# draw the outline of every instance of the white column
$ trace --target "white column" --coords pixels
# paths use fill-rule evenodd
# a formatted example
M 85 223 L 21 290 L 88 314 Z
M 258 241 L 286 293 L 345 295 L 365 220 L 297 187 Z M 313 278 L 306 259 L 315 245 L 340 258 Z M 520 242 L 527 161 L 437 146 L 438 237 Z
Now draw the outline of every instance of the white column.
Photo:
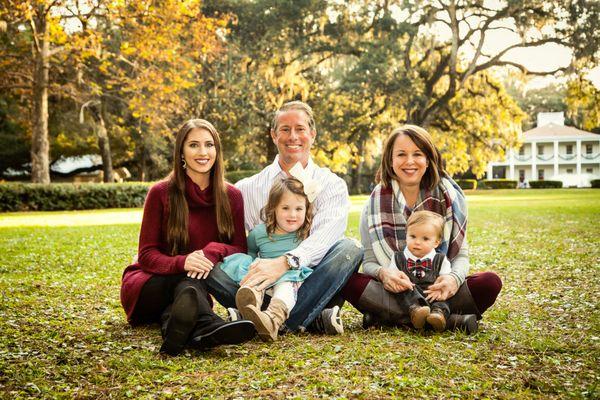
M 515 173 L 514 175 L 515 169 L 515 162 L 514 151 L 516 151 L 512 148 L 510 148 L 509 151 L 508 155 L 509 167 L 509 179 L 514 180 L 515 178 Z
M 559 173 L 559 163 L 558 165 L 559 159 L 559 145 L 558 140 L 555 140 L 554 143 L 554 159 L 554 176 L 557 176 Z
M 491 162 L 489 162 L 487 168 L 487 173 L 486 178 L 489 180 L 493 179 L 493 166 Z
M 577 168 L 577 172 L 576 172 L 578 176 L 581 175 L 581 141 L 580 139 L 576 141 L 576 158 Z
M 531 149 L 532 153 L 531 158 L 531 180 L 538 180 L 536 164 L 537 156 L 537 147 L 536 142 L 532 142 L 531 145 Z

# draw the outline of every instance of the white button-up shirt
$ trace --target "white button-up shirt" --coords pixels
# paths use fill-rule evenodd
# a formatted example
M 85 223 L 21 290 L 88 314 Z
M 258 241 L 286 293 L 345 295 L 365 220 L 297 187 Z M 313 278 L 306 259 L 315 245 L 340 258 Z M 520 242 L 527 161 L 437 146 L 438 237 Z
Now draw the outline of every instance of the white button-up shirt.
M 346 229 L 350 203 L 346 182 L 326 168 L 317 167 L 310 158 L 305 169 L 309 176 L 321 185 L 321 189 L 313 204 L 314 215 L 309 236 L 295 249 L 289 252 L 299 258 L 301 266 L 313 266 L 318 264 L 333 245 L 343 237 Z M 242 193 L 244 202 L 245 226 L 248 231 L 252 230 L 257 224 L 264 223 L 260 215 L 260 210 L 266 205 L 270 189 L 275 180 L 288 177 L 279 164 L 279 156 L 276 156 L 274 162 L 255 175 L 238 181 L 235 185 Z

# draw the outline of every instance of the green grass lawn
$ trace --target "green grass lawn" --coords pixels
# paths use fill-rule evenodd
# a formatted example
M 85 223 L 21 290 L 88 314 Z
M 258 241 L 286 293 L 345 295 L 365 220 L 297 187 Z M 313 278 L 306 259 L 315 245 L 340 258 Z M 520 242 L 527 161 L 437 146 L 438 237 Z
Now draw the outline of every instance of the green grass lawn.
M 383 398 L 387 397 L 496 398 L 600 398 L 600 354 L 600 190 L 566 190 L 484 191 L 468 193 L 470 218 L 469 233 L 473 271 L 494 270 L 504 279 L 504 288 L 495 306 L 485 314 L 478 335 L 466 336 L 462 333 L 424 334 L 392 329 L 362 331 L 360 314 L 347 305 L 344 309 L 345 335 L 337 337 L 310 335 L 287 335 L 274 344 L 264 344 L 257 339 L 241 346 L 227 346 L 205 353 L 190 351 L 175 359 L 158 356 L 161 339 L 157 326 L 133 329 L 126 324 L 119 300 L 119 285 L 122 271 L 136 251 L 141 209 L 70 212 L 20 213 L 0 214 L 0 398 L 38 397 L 91 398 Z M 358 214 L 367 197 L 354 197 L 347 234 L 357 237 Z

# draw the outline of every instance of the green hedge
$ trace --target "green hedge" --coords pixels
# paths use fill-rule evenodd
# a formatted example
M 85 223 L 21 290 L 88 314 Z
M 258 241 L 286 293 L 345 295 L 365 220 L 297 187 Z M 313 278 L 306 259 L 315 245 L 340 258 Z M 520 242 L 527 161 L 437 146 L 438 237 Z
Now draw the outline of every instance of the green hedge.
M 456 182 L 460 187 L 461 189 L 466 190 L 472 190 L 477 189 L 477 180 L 473 179 L 457 179 Z
M 227 172 L 225 177 L 227 181 L 231 183 L 235 183 L 240 180 L 247 177 L 254 175 L 260 172 L 260 170 L 239 170 L 237 171 L 233 171 Z
M 534 180 L 528 182 L 530 187 L 533 188 L 537 189 L 542 188 L 560 188 L 564 187 L 562 181 L 548 180 Z
M 517 186 L 518 182 L 516 180 L 502 179 L 495 179 L 491 180 L 482 180 L 481 183 L 483 187 L 481 188 L 490 189 L 513 189 L 517 188 Z
M 24 183 L 0 183 L 0 211 L 46 211 L 69 210 L 142 207 L 148 190 L 153 183 L 144 183 L 140 182 L 107 184 L 89 183 L 74 184 L 70 183 L 55 183 L 47 185 Z M 244 170 L 240 171 L 233 171 L 226 174 L 226 179 L 232 183 L 249 176 L 255 175 L 260 170 Z
M 144 202 L 147 192 L 152 183 L 129 183 L 99 184 L 87 183 L 83 184 L 57 183 L 48 185 L 23 183 L 1 183 L 0 188 L 0 211 L 46 211 L 115 208 L 141 207 Z
M 593 188 L 600 188 L 600 179 L 595 179 L 590 181 L 592 189 Z

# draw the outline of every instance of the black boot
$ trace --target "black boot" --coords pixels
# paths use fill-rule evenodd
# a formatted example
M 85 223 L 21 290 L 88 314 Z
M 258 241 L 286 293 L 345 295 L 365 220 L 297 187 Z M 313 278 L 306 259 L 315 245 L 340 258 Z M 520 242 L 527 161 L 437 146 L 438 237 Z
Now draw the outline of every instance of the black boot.
M 171 355 L 177 355 L 182 351 L 196 323 L 196 319 L 200 306 L 198 301 L 199 295 L 196 288 L 189 286 L 179 292 L 173 303 L 163 314 L 162 332 L 164 341 L 160 349 L 160 353 L 165 353 Z
M 460 287 L 456 294 L 452 297 L 447 300 L 446 301 L 450 309 L 452 314 L 474 314 L 478 321 L 482 317 L 477 307 L 470 291 L 466 282 L 464 282 Z
M 449 330 L 462 330 L 468 335 L 475 334 L 478 330 L 478 323 L 476 315 L 472 314 L 466 314 L 462 315 L 458 314 L 451 314 L 447 320 L 446 328 Z
M 190 345 L 200 350 L 207 350 L 221 345 L 236 344 L 240 344 L 250 340 L 257 334 L 256 329 L 253 323 L 247 320 L 240 320 L 229 322 L 225 322 L 217 316 L 218 319 L 199 321 L 197 326 L 191 336 Z
M 396 295 L 385 290 L 380 282 L 371 280 L 368 284 L 358 300 L 357 309 L 363 313 L 363 327 L 378 326 L 384 325 L 391 326 L 408 325 L 411 323 L 409 314 L 405 308 L 401 306 Z
M 366 310 L 363 314 L 362 325 L 363 329 L 368 329 L 371 327 L 379 327 L 383 325 L 384 325 L 377 317 L 377 316 L 367 311 Z
M 205 295 L 199 298 L 199 310 L 197 319 L 189 341 L 190 346 L 202 350 L 206 350 L 220 345 L 231 344 L 239 344 L 247 341 L 253 338 L 256 334 L 256 330 L 252 322 L 247 320 L 242 320 L 227 322 L 214 313 Z

